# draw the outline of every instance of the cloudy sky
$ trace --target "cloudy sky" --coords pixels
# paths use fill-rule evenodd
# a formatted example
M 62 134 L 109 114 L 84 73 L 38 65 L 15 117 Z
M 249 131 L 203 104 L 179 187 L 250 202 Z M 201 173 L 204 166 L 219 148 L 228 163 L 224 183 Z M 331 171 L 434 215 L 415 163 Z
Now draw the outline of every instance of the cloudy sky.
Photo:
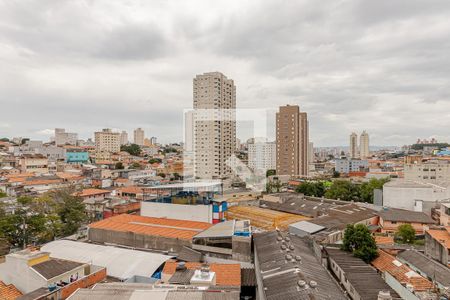
M 436 137 L 440 140 L 450 141 L 450 0 L 306 1 L 251 1 L 188 1 L 34 0 L 0 1 L 0 136 L 23 136 L 47 140 L 53 128 L 62 127 L 79 133 L 82 138 L 92 137 L 94 131 L 107 127 L 129 130 L 138 127 L 144 128 L 147 136 L 156 136 L 163 142 L 182 140 L 182 111 L 192 106 L 192 78 L 197 74 L 210 71 L 220 71 L 236 82 L 238 108 L 273 108 L 285 104 L 297 104 L 309 114 L 311 140 L 318 146 L 347 145 L 350 132 L 368 130 L 373 145 L 401 145 L 414 142 L 418 138 Z

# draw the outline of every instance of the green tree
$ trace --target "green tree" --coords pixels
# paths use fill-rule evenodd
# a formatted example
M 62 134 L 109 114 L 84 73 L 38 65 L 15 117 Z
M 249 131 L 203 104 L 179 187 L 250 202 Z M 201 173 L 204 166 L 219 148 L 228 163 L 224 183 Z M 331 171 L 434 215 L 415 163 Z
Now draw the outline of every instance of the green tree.
M 278 180 L 273 180 L 275 181 L 271 181 L 266 184 L 266 191 L 267 193 L 271 193 L 280 192 L 282 186 L 280 181 Z
M 140 169 L 142 168 L 141 164 L 137 162 L 133 162 L 130 166 L 130 169 Z
M 161 163 L 163 161 L 161 159 L 157 158 L 151 158 L 148 162 L 151 164 L 157 163 Z
M 276 170 L 272 169 L 270 169 L 266 171 L 266 177 L 270 177 L 271 176 L 276 175 Z
M 115 169 L 124 169 L 124 166 L 122 162 L 117 162 L 115 165 Z
M 345 201 L 353 201 L 351 200 L 358 201 L 359 199 L 359 189 L 357 185 L 351 183 L 351 182 L 344 180 L 335 180 L 328 190 L 325 193 L 325 197 L 327 198 L 344 200 Z
M 340 172 L 339 172 L 335 170 L 334 169 L 332 177 L 335 178 L 339 178 L 340 176 Z
M 399 226 L 397 231 L 396 233 L 396 237 L 400 239 L 402 243 L 409 244 L 413 244 L 415 240 L 416 232 L 414 228 L 409 224 L 403 224 Z
M 296 191 L 297 193 L 301 193 L 307 196 L 320 197 L 324 196 L 325 194 L 325 188 L 323 183 L 319 181 L 315 182 L 310 181 L 312 182 L 304 182 L 297 186 Z
M 120 150 L 123 151 L 127 152 L 131 155 L 135 156 L 139 156 L 141 153 L 141 147 L 139 145 L 135 144 L 132 144 L 128 145 L 122 145 Z
M 1 191 L 0 192 L 0 198 L 4 198 L 8 196 L 7 195 L 5 192 Z
M 374 190 L 377 189 L 383 189 L 383 185 L 390 180 L 388 179 L 390 178 L 383 178 L 379 179 L 373 178 L 368 181 L 370 182 L 365 182 L 360 185 L 360 197 L 361 201 L 371 203 L 373 203 L 374 199 Z
M 55 201 L 57 205 L 56 213 L 59 217 L 61 221 L 61 234 L 65 236 L 74 234 L 87 220 L 87 214 L 86 216 L 85 206 L 80 197 L 73 196 L 69 188 L 64 190 L 60 190 L 52 192 L 52 196 Z
M 370 262 L 378 256 L 377 247 L 375 241 L 366 225 L 360 224 L 354 225 L 348 224 L 344 233 L 343 243 L 341 249 L 348 252 L 352 252 L 354 256 L 363 259 L 366 263 Z

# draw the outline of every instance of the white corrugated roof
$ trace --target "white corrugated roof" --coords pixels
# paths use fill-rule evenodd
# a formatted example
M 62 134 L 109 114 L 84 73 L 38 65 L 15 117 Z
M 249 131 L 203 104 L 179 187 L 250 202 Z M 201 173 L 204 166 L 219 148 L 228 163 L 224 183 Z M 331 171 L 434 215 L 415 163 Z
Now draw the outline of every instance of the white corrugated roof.
M 313 234 L 322 230 L 326 228 L 325 227 L 306 221 L 301 221 L 289 225 L 289 227 L 293 227 L 301 230 L 308 233 Z
M 119 248 L 111 246 L 105 246 L 66 240 L 57 240 L 49 243 L 40 248 L 42 251 L 49 252 L 51 257 L 85 263 L 90 263 L 99 266 L 106 267 L 108 276 L 114 277 L 123 280 L 125 280 L 136 275 L 149 277 L 167 260 L 173 258 L 172 256 L 134 250 Z

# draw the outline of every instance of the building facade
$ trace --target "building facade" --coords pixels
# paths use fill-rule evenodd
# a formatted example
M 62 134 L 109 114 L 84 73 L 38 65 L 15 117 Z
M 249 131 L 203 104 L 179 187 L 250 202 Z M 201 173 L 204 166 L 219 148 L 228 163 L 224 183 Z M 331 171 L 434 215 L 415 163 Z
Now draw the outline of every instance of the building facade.
M 134 143 L 140 146 L 144 145 L 145 133 L 143 129 L 142 128 L 138 128 L 134 130 Z
M 194 164 L 194 171 L 195 177 L 203 179 L 223 179 L 231 177 L 232 173 L 231 167 L 226 163 L 234 153 L 236 148 L 236 123 L 235 119 L 236 97 L 236 88 L 232 79 L 228 79 L 225 75 L 219 72 L 213 72 L 195 76 L 193 80 L 193 106 L 195 110 L 194 117 Z
M 358 143 L 357 138 L 358 140 L 357 134 L 353 132 L 350 136 L 349 151 L 349 156 L 351 159 L 358 158 Z
M 336 171 L 342 174 L 347 174 L 351 172 L 363 172 L 368 171 L 369 165 L 367 160 L 353 159 L 338 159 L 336 160 L 335 169 Z
M 276 165 L 277 175 L 304 176 L 308 176 L 308 164 L 309 158 L 308 154 L 309 142 L 308 124 L 307 115 L 305 112 L 300 112 L 299 106 L 295 105 L 289 105 L 285 106 L 281 106 L 276 115 L 276 146 L 277 150 L 276 159 Z
M 253 170 L 253 171 L 265 173 L 267 170 L 276 169 L 276 142 L 256 141 L 248 144 L 248 164 L 249 168 Z
M 65 129 L 59 128 L 55 128 L 55 145 L 57 146 L 69 144 L 70 145 L 76 145 L 78 138 L 78 134 L 76 133 L 71 133 L 65 132 Z
M 120 133 L 114 132 L 110 129 L 103 129 L 103 130 L 99 132 L 95 132 L 95 148 L 97 152 L 109 152 L 116 153 L 120 151 Z
M 120 143 L 121 145 L 125 145 L 128 144 L 128 133 L 126 131 L 122 131 L 120 135 Z
M 369 134 L 365 131 L 364 130 L 360 136 L 360 158 L 362 159 L 366 159 L 370 156 L 369 143 Z
M 450 163 L 443 161 L 444 162 L 436 161 L 427 161 L 429 162 L 421 163 L 405 164 L 404 169 L 404 176 L 405 180 L 417 181 L 420 182 L 431 183 L 446 182 L 450 181 Z

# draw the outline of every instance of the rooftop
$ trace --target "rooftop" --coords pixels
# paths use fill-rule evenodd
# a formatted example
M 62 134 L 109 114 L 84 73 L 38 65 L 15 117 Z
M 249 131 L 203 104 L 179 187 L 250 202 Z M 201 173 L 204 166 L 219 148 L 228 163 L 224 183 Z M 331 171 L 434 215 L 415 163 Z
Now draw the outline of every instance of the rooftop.
M 417 251 L 411 250 L 407 250 L 399 253 L 397 257 L 409 265 L 413 268 L 420 270 L 420 272 L 426 274 L 430 278 L 434 278 L 435 281 L 441 284 L 446 287 L 450 287 L 450 269 L 444 265 L 436 261 Z
M 217 264 L 213 263 L 209 265 L 211 272 L 216 272 L 216 285 L 221 286 L 230 286 L 241 287 L 241 266 L 238 264 Z M 173 275 L 176 273 L 177 263 L 176 261 L 167 261 L 163 269 L 163 273 Z M 193 270 L 200 269 L 202 263 L 192 262 L 186 262 L 185 265 L 187 270 Z
M 114 277 L 123 280 L 127 279 L 134 276 L 142 276 L 149 277 L 166 261 L 173 257 L 164 255 L 153 253 L 108 246 L 98 245 L 66 240 L 57 240 L 44 245 L 41 249 L 50 253 L 51 257 L 55 258 L 75 261 L 83 263 L 90 263 L 97 266 L 106 267 L 108 276 Z
M 81 197 L 93 196 L 96 195 L 108 194 L 111 192 L 108 190 L 99 189 L 91 188 L 87 188 L 89 189 L 84 189 L 80 192 L 74 193 L 74 195 Z
M 326 248 L 326 251 L 331 259 L 340 267 L 345 274 L 345 277 L 359 294 L 362 300 L 377 300 L 379 291 L 389 291 L 394 298 L 399 296 L 390 288 L 374 268 L 360 259 L 355 257 L 350 253 L 338 249 Z
M 60 275 L 78 268 L 79 267 L 85 264 L 72 261 L 60 259 L 55 259 L 53 258 L 48 260 L 30 267 L 46 279 L 49 280 Z
M 439 229 L 431 229 L 426 231 L 426 233 L 430 235 L 432 238 L 436 240 L 449 250 L 450 248 L 450 226 L 445 228 Z
M 347 299 L 341 290 L 331 277 L 327 271 L 316 258 L 306 241 L 295 236 L 287 236 L 279 232 L 274 231 L 254 234 L 255 258 L 257 271 L 256 276 L 260 279 L 267 300 L 290 299 L 309 299 L 313 300 L 336 299 L 334 300 Z M 302 286 L 298 285 L 302 282 Z
M 0 282 L 0 299 L 5 300 L 14 300 L 19 297 L 23 295 L 22 294 L 14 285 L 10 284 L 8 285 L 1 281 Z
M 386 208 L 376 213 L 385 221 L 395 221 L 402 222 L 415 223 L 432 224 L 436 223 L 432 218 L 423 212 L 419 212 L 401 209 L 393 208 Z
M 398 280 L 402 285 L 410 284 L 413 286 L 414 290 L 419 292 L 423 291 L 427 291 L 433 288 L 433 283 L 423 277 L 414 271 L 404 264 L 398 261 L 396 258 L 382 250 L 378 250 L 379 255 L 373 262 L 372 260 L 372 265 L 382 272 L 387 272 Z
M 191 240 L 196 235 L 212 226 L 212 224 L 201 222 L 180 220 L 161 218 L 148 217 L 124 214 L 115 216 L 90 224 L 88 228 L 101 229 L 123 232 L 132 232 L 147 235 L 153 235 L 187 240 Z

